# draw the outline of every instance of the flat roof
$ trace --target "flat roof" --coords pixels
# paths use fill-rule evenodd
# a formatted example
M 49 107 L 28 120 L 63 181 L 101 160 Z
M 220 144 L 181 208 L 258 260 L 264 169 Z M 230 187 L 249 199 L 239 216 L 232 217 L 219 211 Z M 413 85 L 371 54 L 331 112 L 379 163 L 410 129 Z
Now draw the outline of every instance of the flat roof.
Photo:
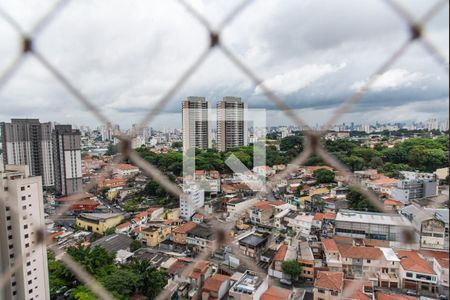
M 250 235 L 244 238 L 239 241 L 240 244 L 251 245 L 249 246 L 257 247 L 267 242 L 267 237 L 263 235 L 253 234 Z
M 382 213 L 366 212 L 346 210 L 342 210 L 338 212 L 336 217 L 336 221 L 356 223 L 366 223 L 386 225 L 410 226 L 411 224 L 405 217 L 399 214 L 390 214 Z

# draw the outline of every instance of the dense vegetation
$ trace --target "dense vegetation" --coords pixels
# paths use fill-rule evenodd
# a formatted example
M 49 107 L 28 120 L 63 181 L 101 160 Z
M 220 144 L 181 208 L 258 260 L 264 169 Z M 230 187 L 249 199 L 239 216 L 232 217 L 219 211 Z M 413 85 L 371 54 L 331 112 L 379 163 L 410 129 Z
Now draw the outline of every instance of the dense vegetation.
M 104 248 L 98 247 L 68 247 L 67 253 L 76 261 L 81 265 L 100 283 L 114 295 L 116 299 L 129 299 L 135 294 L 143 295 L 149 299 L 154 299 L 162 290 L 167 283 L 167 274 L 157 270 L 146 260 L 133 260 L 130 264 L 118 267 L 114 262 L 114 255 L 107 252 Z M 61 262 L 55 260 L 53 255 L 49 253 L 49 263 L 50 285 L 51 295 L 52 299 L 56 299 L 58 290 L 59 292 L 64 287 L 73 287 L 70 299 L 81 300 L 97 300 L 95 296 L 86 286 L 76 283 L 74 287 L 74 277 Z
M 400 171 L 417 170 L 428 172 L 432 172 L 439 168 L 448 166 L 448 136 L 443 135 L 435 139 L 429 138 L 411 138 L 397 144 L 393 147 L 385 147 L 382 141 L 373 148 L 363 145 L 359 142 L 346 139 L 335 141 L 324 141 L 324 147 L 353 171 L 369 168 L 374 168 L 390 177 L 398 177 Z M 223 153 L 213 149 L 204 151 L 196 150 L 196 170 L 217 170 L 222 173 L 227 173 L 231 171 L 225 166 L 226 159 L 233 154 L 237 157 L 249 168 L 253 168 L 253 146 L 247 146 Z M 267 145 L 267 165 L 286 164 L 293 160 L 297 155 L 303 151 L 303 138 L 299 136 L 290 136 L 280 140 L 280 151 L 273 145 Z M 178 151 L 172 151 L 166 154 L 155 154 L 144 147 L 137 151 L 148 161 L 164 172 L 176 176 L 182 176 L 183 160 L 183 154 Z M 313 155 L 306 163 L 306 165 L 324 165 L 323 160 Z

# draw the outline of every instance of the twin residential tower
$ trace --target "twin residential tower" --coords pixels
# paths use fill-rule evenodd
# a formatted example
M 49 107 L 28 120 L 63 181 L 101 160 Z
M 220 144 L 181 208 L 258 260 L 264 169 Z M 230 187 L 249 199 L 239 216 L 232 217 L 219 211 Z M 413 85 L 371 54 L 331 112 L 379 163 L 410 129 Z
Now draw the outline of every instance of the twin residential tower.
M 246 107 L 241 98 L 233 97 L 224 97 L 217 105 L 217 149 L 222 152 L 248 145 L 247 139 L 246 114 Z M 189 97 L 182 103 L 183 141 L 183 147 L 185 152 L 192 148 L 203 149 L 208 149 L 212 148 L 212 113 L 210 105 L 204 97 Z

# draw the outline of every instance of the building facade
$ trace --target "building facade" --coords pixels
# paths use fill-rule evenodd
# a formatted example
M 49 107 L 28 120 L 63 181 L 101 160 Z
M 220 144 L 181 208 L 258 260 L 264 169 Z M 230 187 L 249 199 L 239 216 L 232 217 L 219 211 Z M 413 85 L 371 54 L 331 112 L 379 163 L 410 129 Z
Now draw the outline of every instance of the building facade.
M 217 110 L 217 146 L 219 151 L 223 152 L 243 146 L 247 145 L 247 131 L 245 119 L 245 112 L 246 108 L 241 98 L 231 97 L 226 97 L 218 103 Z
M 10 123 L 0 123 L 1 129 L 4 165 L 28 165 L 31 176 L 42 176 L 43 186 L 50 187 L 55 185 L 53 152 L 52 147 L 52 127 L 51 123 L 42 123 L 37 119 L 12 119 Z
M 35 232 L 35 227 L 31 224 L 44 224 L 44 209 L 42 185 L 42 179 L 38 177 L 31 177 L 28 166 L 14 166 L 6 165 L 4 171 L 0 170 L 0 196 L 5 199 L 5 202 L 0 201 L 0 273 L 3 274 L 20 262 L 15 260 L 24 259 L 23 263 L 10 277 L 0 292 L 0 299 L 16 300 L 27 299 L 50 299 L 47 259 L 47 252 L 45 244 L 36 245 L 39 233 Z M 24 216 L 19 216 L 12 212 L 21 212 Z
M 205 205 L 205 200 L 204 191 L 195 189 L 184 190 L 184 194 L 180 196 L 180 202 L 181 218 L 185 220 L 190 221 L 192 216 L 201 208 Z
M 55 170 L 55 185 L 57 192 L 63 195 L 69 195 L 81 192 L 82 188 L 82 182 L 83 176 L 82 176 L 81 153 L 81 132 L 78 130 L 73 130 L 71 125 L 56 125 L 53 135 L 54 160 Z
M 183 149 L 185 153 L 190 149 L 209 149 L 212 145 L 210 124 L 209 123 L 209 112 L 210 106 L 204 97 L 188 97 L 187 100 L 182 103 L 182 113 L 183 135 Z

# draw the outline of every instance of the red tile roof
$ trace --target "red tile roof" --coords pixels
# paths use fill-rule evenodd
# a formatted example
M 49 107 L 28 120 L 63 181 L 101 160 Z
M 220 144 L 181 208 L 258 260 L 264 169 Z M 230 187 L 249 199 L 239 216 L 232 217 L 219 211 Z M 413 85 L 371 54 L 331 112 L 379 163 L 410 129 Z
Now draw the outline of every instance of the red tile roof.
M 118 164 L 116 167 L 116 169 L 122 170 L 127 171 L 125 170 L 130 170 L 139 169 L 138 167 L 128 164 Z
M 284 261 L 285 258 L 288 250 L 288 246 L 287 244 L 283 244 L 279 249 L 274 259 L 274 261 Z
M 316 221 L 321 221 L 323 220 L 325 215 L 322 213 L 317 212 L 314 216 L 313 220 Z
M 218 274 L 216 274 L 206 280 L 203 287 L 203 291 L 214 292 L 219 292 L 219 290 L 223 283 L 229 280 L 230 278 L 229 276 Z
M 287 300 L 291 299 L 292 291 L 281 288 L 280 287 L 272 286 L 264 293 L 260 299 L 261 300 Z
M 384 201 L 384 205 L 387 206 L 400 206 L 405 205 L 400 201 L 399 201 L 391 199 L 388 199 Z
M 343 297 L 347 299 L 349 298 L 353 300 L 371 300 L 372 298 L 364 293 L 364 287 L 367 286 L 373 287 L 372 286 L 371 282 L 360 280 L 344 280 L 344 290 Z
M 322 239 L 322 244 L 325 251 L 332 252 L 339 252 L 338 246 L 337 246 L 336 242 L 332 239 Z
M 343 257 L 358 259 L 364 259 L 377 260 L 385 257 L 383 253 L 380 249 L 371 247 L 360 247 L 344 245 L 339 245 L 338 248 L 341 255 Z
M 78 193 L 80 194 L 75 194 L 57 199 L 55 200 L 58 202 L 67 202 L 83 200 L 89 198 L 93 197 L 93 195 L 89 193 Z
M 344 274 L 341 272 L 327 272 L 320 271 L 318 274 L 314 284 L 314 286 L 318 288 L 330 290 L 338 292 L 342 292 L 343 286 L 343 280 Z
M 435 275 L 435 271 L 434 273 L 432 266 L 424 259 L 420 257 L 416 251 L 403 250 L 399 250 L 397 251 L 396 252 L 398 257 L 400 258 L 401 262 L 400 262 L 404 270 L 412 272 L 422 273 Z
M 191 230 L 197 227 L 197 224 L 193 222 L 189 222 L 189 223 L 184 224 L 178 227 L 173 230 L 173 233 L 176 233 L 185 234 Z
M 265 201 L 262 201 L 254 205 L 254 208 L 256 208 L 260 210 L 264 211 L 268 210 L 273 209 L 274 206 L 269 202 Z
M 369 180 L 368 184 L 379 185 L 384 185 L 395 184 L 399 182 L 399 180 L 391 178 L 387 178 L 386 176 L 386 178 L 370 181 Z

